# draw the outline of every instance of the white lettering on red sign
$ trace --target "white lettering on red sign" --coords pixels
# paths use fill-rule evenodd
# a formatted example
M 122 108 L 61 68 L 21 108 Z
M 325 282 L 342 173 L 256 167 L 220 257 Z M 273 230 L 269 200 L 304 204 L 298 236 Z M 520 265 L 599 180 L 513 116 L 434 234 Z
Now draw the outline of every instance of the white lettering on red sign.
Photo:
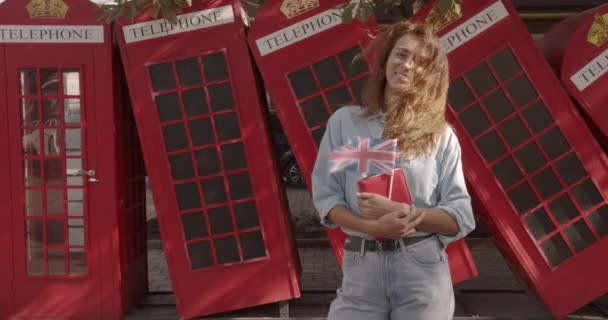
M 499 1 L 488 7 L 453 30 L 447 33 L 440 38 L 440 41 L 448 53 L 454 50 L 464 44 L 491 27 L 509 15 L 507 10 L 501 1 Z
M 166 36 L 206 28 L 234 22 L 234 15 L 231 4 L 230 5 L 214 8 L 177 16 L 177 22 L 174 26 L 164 19 L 159 19 L 152 21 L 129 25 L 123 27 L 123 33 L 127 44 Z
M 330 9 L 294 24 L 256 40 L 256 45 L 262 56 L 289 46 L 314 35 L 330 29 L 342 23 L 342 9 Z
M 74 25 L 68 26 L 23 25 L 0 25 L 0 43 L 104 43 L 104 31 L 103 26 L 78 26 Z
M 581 92 L 601 77 L 608 72 L 608 48 L 576 73 L 572 75 L 570 79 Z

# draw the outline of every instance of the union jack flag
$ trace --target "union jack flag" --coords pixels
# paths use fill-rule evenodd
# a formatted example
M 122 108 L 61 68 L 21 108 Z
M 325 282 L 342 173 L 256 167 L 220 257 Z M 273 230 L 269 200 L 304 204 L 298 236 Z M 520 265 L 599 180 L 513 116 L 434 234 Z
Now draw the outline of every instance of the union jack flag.
M 365 138 L 359 137 L 354 141 L 349 140 L 347 144 L 340 147 L 330 153 L 329 158 L 331 166 L 330 173 L 334 173 L 341 170 L 350 171 L 355 171 L 360 173 L 375 174 L 392 174 L 395 164 L 397 152 L 397 139 L 390 139 L 386 140 L 374 138 Z

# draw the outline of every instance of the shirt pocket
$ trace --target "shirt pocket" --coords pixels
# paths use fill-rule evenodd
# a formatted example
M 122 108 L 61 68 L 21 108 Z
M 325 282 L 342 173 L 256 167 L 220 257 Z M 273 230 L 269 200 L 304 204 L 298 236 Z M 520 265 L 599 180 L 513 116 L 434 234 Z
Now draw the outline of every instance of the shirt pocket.
M 434 202 L 437 187 L 439 183 L 439 169 L 434 158 L 428 157 L 420 157 L 406 162 L 405 166 L 408 172 L 407 179 L 408 186 L 412 194 L 417 196 L 423 198 L 424 202 L 430 204 Z

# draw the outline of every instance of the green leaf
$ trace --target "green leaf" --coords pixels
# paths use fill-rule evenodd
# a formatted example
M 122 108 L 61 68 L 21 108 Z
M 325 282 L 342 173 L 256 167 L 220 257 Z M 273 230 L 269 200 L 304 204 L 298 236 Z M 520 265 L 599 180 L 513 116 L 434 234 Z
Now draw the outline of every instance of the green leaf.
M 439 3 L 439 7 L 440 11 L 442 14 L 446 14 L 453 5 L 455 0 L 440 0 Z
M 355 4 L 347 4 L 344 8 L 343 12 L 342 13 L 342 22 L 347 24 L 351 22 L 352 22 L 353 16 L 353 10 L 355 6 Z
M 161 7 L 159 3 L 155 3 L 149 13 L 149 16 L 155 19 L 158 18 L 161 8 Z
M 176 15 L 177 15 L 175 9 L 167 6 L 168 7 L 163 6 L 161 9 L 161 12 L 164 18 L 170 23 L 174 25 L 177 24 L 177 20 Z
M 366 23 L 368 20 L 373 14 L 374 10 L 373 3 L 367 2 L 361 2 L 356 13 L 356 18 L 362 23 Z
M 127 18 L 129 22 L 132 22 L 137 15 L 138 15 L 138 11 L 134 3 L 131 3 L 129 7 L 129 12 Z

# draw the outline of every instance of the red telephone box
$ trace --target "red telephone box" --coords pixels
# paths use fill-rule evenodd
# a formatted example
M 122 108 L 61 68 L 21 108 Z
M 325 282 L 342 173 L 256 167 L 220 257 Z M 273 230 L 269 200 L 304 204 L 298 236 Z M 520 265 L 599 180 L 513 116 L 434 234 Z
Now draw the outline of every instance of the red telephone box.
M 375 21 L 371 17 L 366 25 L 356 22 L 343 25 L 341 16 L 343 0 L 320 1 L 311 1 L 305 4 L 292 0 L 279 1 L 267 1 L 257 17 L 249 35 L 249 43 L 268 90 L 274 102 L 278 115 L 305 179 L 310 187 L 309 178 L 313 169 L 320 141 L 323 135 L 329 116 L 341 106 L 356 102 L 359 98 L 362 87 L 369 73 L 367 61 L 356 58 L 369 41 L 371 35 L 377 28 Z M 453 282 L 456 283 L 477 275 L 477 271 L 465 242 L 458 241 L 448 247 Z M 345 236 L 340 229 L 326 229 L 331 244 L 341 266 Z
M 109 26 L 96 20 L 97 6 L 89 1 L 76 0 L 32 1 L 8 0 L 0 5 L 0 103 L 1 128 L 0 145 L 4 153 L 1 168 L 0 214 L 5 222 L 0 228 L 0 260 L 0 319 L 58 318 L 65 319 L 118 319 L 147 291 L 147 277 L 144 176 L 133 129 L 127 120 L 129 110 L 123 102 L 124 96 L 116 87 L 120 81 L 116 57 Z
M 540 297 L 556 317 L 562 317 L 591 301 L 608 290 L 608 278 L 605 273 L 608 268 L 606 226 L 608 222 L 608 162 L 606 156 L 578 113 L 534 42 L 514 8 L 508 1 L 469 0 L 454 8 L 443 19 L 434 2 L 416 14 L 415 19 L 434 25 L 449 56 L 451 83 L 449 95 L 449 117 L 462 143 L 465 174 L 474 192 L 484 208 L 483 213 L 502 252 L 517 270 L 519 274 Z
M 606 149 L 608 145 L 608 114 L 604 109 L 608 102 L 608 92 L 605 87 L 608 82 L 606 74 L 608 70 L 608 3 L 596 8 L 571 17 L 561 22 L 550 30 L 539 43 L 547 58 L 557 73 L 568 92 L 575 100 L 592 125 L 598 132 L 598 137 Z
M 299 297 L 299 258 L 292 238 L 285 196 L 280 184 L 277 162 L 273 157 L 269 132 L 263 113 L 260 91 L 253 70 L 245 38 L 242 11 L 239 1 L 195 1 L 177 19 L 177 25 L 172 25 L 162 19 L 152 20 L 145 14 L 132 23 L 122 22 L 116 26 L 145 161 L 149 176 L 178 311 L 181 317 L 188 318 Z

